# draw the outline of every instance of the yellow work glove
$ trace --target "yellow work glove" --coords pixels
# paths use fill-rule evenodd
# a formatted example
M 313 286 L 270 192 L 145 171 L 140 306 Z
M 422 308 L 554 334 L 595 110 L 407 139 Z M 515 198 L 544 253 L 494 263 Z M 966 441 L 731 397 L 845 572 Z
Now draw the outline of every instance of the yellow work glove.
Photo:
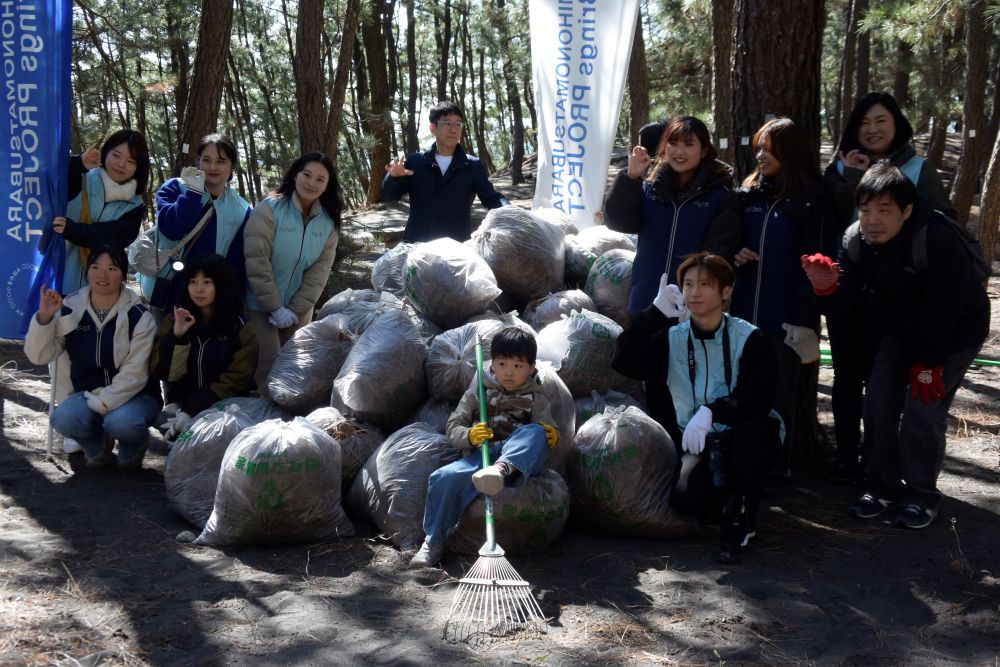
M 557 429 L 550 425 L 542 423 L 541 425 L 545 431 L 546 441 L 548 448 L 553 448 L 558 444 L 559 436 Z
M 468 435 L 469 442 L 475 447 L 481 446 L 485 441 L 493 439 L 493 432 L 484 422 L 480 422 L 473 425 L 470 429 Z

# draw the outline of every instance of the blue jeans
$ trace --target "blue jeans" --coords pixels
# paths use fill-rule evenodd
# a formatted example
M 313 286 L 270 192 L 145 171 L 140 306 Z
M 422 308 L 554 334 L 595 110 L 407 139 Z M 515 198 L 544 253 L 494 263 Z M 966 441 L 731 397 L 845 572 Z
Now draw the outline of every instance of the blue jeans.
M 472 482 L 472 474 L 482 467 L 482 455 L 480 451 L 476 451 L 461 459 L 437 470 L 430 475 L 424 514 L 424 528 L 427 543 L 443 545 L 449 531 L 459 520 L 465 510 L 479 494 Z M 524 484 L 529 477 L 539 474 L 543 469 L 548 453 L 544 428 L 537 424 L 527 424 L 517 428 L 507 440 L 492 446 L 490 452 L 490 462 L 504 461 L 518 471 L 506 479 L 506 486 L 516 487 Z
M 78 442 L 89 460 L 101 454 L 105 434 L 118 441 L 119 455 L 124 460 L 132 459 L 148 438 L 148 429 L 159 412 L 161 406 L 159 400 L 150 394 L 140 393 L 121 406 L 102 416 L 89 408 L 83 391 L 72 395 L 58 405 L 51 416 L 51 422 L 55 431 Z
M 887 335 L 882 341 L 871 377 L 866 398 L 864 419 L 869 488 L 879 498 L 917 504 L 936 511 L 940 505 L 942 495 L 936 485 L 945 453 L 948 410 L 965 374 L 980 345 L 951 353 L 943 365 L 942 381 L 946 396 L 927 405 L 920 398 L 912 399 L 908 373 L 913 362 L 896 339 Z

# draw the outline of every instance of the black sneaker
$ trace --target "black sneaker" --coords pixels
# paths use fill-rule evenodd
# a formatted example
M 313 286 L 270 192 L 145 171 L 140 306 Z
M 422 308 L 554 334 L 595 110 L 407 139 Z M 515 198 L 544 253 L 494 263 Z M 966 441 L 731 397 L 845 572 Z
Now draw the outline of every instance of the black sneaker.
M 753 544 L 753 540 L 756 535 L 755 531 L 745 531 L 738 534 L 732 534 L 727 537 L 720 546 L 717 556 L 717 562 L 728 564 L 739 562 L 751 551 Z
M 850 507 L 848 511 L 854 516 L 865 519 L 877 517 L 889 509 L 891 502 L 885 499 L 879 498 L 870 492 L 866 492 L 863 496 Z
M 898 514 L 892 522 L 893 527 L 912 529 L 921 529 L 927 527 L 933 520 L 936 516 L 937 512 L 929 508 L 926 508 L 920 505 L 911 503 L 906 505 Z

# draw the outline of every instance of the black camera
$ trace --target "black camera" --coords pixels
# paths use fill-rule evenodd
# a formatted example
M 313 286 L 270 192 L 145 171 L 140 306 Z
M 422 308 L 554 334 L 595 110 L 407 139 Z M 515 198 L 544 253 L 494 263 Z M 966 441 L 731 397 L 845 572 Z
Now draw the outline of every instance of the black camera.
M 711 432 L 706 435 L 705 449 L 708 455 L 710 473 L 713 487 L 723 489 L 730 487 L 729 470 L 731 463 L 731 432 L 727 431 Z

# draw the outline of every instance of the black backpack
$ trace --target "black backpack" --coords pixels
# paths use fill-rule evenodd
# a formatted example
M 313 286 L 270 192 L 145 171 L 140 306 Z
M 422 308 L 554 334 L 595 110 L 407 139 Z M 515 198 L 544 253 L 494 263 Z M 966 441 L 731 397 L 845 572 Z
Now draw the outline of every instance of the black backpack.
M 985 260 L 980 243 L 968 230 L 940 211 L 934 211 L 935 217 L 957 237 L 971 260 L 973 273 L 979 282 L 985 282 L 991 275 L 991 267 Z M 929 265 L 927 250 L 927 224 L 920 227 L 913 236 L 911 254 L 915 269 L 920 270 L 926 269 Z M 860 231 L 860 222 L 856 221 L 845 231 L 844 242 L 849 259 L 856 264 L 860 263 L 862 238 Z

